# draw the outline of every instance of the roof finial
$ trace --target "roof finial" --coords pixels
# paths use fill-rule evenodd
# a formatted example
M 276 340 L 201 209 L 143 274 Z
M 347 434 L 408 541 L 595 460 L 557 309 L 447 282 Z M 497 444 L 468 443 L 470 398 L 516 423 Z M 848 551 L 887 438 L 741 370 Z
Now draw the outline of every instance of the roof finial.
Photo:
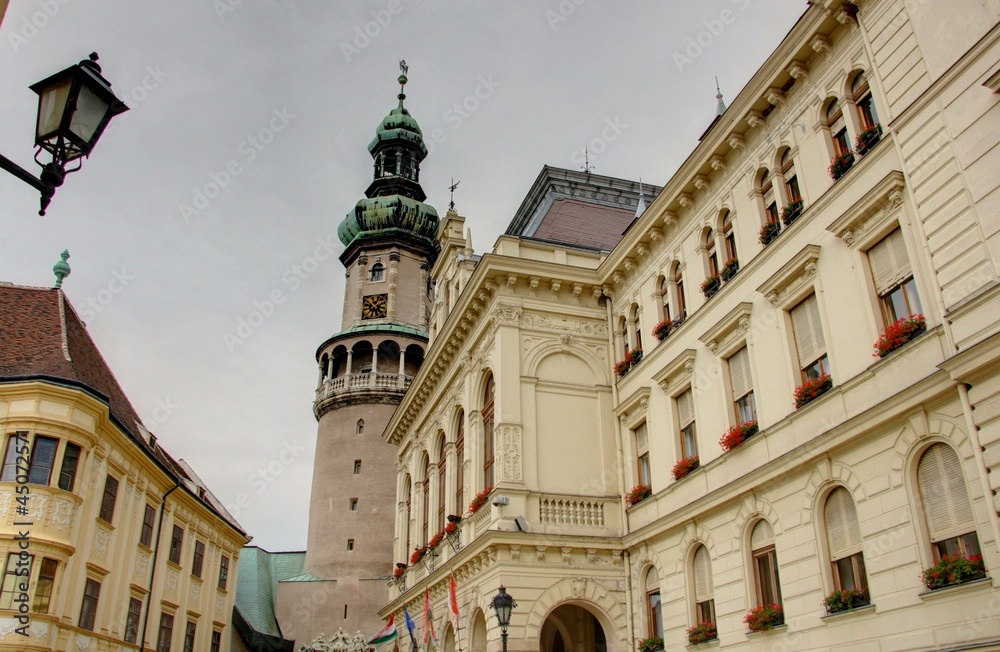
M 403 108 L 403 102 L 405 98 L 404 88 L 407 81 L 408 64 L 402 58 L 399 62 L 399 66 L 401 73 L 398 79 L 400 86 L 400 92 L 398 96 L 399 102 L 399 108 Z
M 453 212 L 455 210 L 454 193 L 461 181 L 455 182 L 452 176 L 452 184 L 449 186 L 450 194 L 449 212 Z
M 71 274 L 71 269 L 68 263 L 66 262 L 70 255 L 67 249 L 62 252 L 61 257 L 61 261 L 57 262 L 53 267 L 53 272 L 57 278 L 53 289 L 60 289 L 64 278 Z
M 635 216 L 637 218 L 643 214 L 647 207 L 644 198 L 644 193 L 642 181 L 640 176 L 639 185 L 639 197 L 636 211 Z
M 589 164 L 589 147 L 585 147 L 585 165 L 581 168 L 585 173 L 589 174 L 595 168 Z
M 717 115 L 720 116 L 725 112 L 727 108 L 723 98 L 719 84 L 718 78 L 716 75 L 717 93 L 716 97 L 717 99 Z

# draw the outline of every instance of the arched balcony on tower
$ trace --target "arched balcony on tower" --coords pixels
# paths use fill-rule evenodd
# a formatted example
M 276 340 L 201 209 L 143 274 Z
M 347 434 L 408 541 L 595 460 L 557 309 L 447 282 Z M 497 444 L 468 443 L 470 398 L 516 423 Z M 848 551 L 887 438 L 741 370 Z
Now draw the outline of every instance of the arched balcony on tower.
M 387 333 L 383 338 L 371 337 L 337 345 L 322 352 L 319 358 L 320 381 L 317 390 L 317 403 L 347 392 L 365 391 L 371 389 L 405 391 L 423 363 L 425 349 L 417 344 L 402 344 Z

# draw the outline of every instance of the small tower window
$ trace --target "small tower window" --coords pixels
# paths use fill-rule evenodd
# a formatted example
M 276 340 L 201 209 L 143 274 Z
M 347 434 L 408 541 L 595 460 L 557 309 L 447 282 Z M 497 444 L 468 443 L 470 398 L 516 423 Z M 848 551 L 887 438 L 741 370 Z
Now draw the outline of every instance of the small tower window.
M 354 465 L 354 474 L 356 475 L 360 475 L 361 473 L 361 460 L 355 460 Z
M 377 262 L 371 267 L 370 274 L 370 282 L 379 282 L 384 280 L 384 267 L 381 262 Z
M 347 551 L 353 551 L 354 549 L 354 539 L 348 539 L 347 542 Z
M 364 433 L 364 428 L 365 424 L 363 419 L 359 419 L 357 423 L 357 427 L 356 432 L 357 435 L 363 435 Z
M 350 511 L 357 511 L 358 509 L 358 498 L 354 497 L 350 499 Z

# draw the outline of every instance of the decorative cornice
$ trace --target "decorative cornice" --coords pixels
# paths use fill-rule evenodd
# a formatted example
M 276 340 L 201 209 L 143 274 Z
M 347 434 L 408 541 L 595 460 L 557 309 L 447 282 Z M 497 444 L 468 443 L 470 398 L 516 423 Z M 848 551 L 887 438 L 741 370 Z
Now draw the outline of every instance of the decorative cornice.
M 742 134 L 734 133 L 729 136 L 728 141 L 729 146 L 734 150 L 744 150 L 746 146 L 746 139 Z
M 825 36 L 820 34 L 816 34 L 811 41 L 810 45 L 817 54 L 832 54 L 832 48 L 830 40 Z
M 765 124 L 765 120 L 762 113 L 755 109 L 751 109 L 745 117 L 746 123 L 752 128 L 756 128 Z
M 645 386 L 638 389 L 626 398 L 620 401 L 618 406 L 614 409 L 614 413 L 624 422 L 628 422 L 634 419 L 640 414 L 644 414 L 648 406 L 649 397 L 651 391 L 649 386 Z
M 727 172 L 727 167 L 725 159 L 721 155 L 715 154 L 710 160 L 710 165 L 713 170 L 718 172 L 723 175 Z
M 723 356 L 729 354 L 734 343 L 738 342 L 749 329 L 751 313 L 753 304 L 748 302 L 743 302 L 738 305 L 702 335 L 699 339 L 714 355 Z
M 786 101 L 786 93 L 779 88 L 773 87 L 766 92 L 765 99 L 772 105 L 779 107 L 783 106 Z
M 839 218 L 827 227 L 827 230 L 838 236 L 850 247 L 857 248 L 869 242 L 873 233 L 880 236 L 902 205 L 905 182 L 904 176 L 900 171 L 894 170 L 888 174 Z
M 696 349 L 687 349 L 683 351 L 662 369 L 662 370 L 652 378 L 666 394 L 671 394 L 671 390 L 682 384 L 689 379 L 693 373 L 696 354 Z
M 800 297 L 805 287 L 813 283 L 817 273 L 817 265 L 821 249 L 819 245 L 807 245 L 766 282 L 757 288 L 762 293 L 773 307 L 781 309 L 788 309 Z
M 798 82 L 808 79 L 809 68 L 807 64 L 800 60 L 793 60 L 787 69 L 788 74 Z

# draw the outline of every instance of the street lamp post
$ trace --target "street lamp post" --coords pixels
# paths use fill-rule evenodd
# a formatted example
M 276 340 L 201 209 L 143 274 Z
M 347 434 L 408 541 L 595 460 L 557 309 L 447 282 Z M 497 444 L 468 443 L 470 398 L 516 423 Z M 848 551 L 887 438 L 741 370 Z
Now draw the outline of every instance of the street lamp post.
M 41 195 L 39 215 L 43 215 L 57 188 L 62 185 L 66 174 L 79 170 L 82 165 L 82 158 L 88 157 L 110 121 L 115 116 L 129 109 L 112 91 L 110 82 L 102 77 L 97 54 L 93 52 L 90 57 L 29 87 L 39 95 L 35 139 L 36 150 L 35 161 L 42 168 L 39 178 L 0 154 L 0 167 L 38 190 Z M 38 160 L 43 149 L 53 157 L 48 164 Z M 77 161 L 76 167 L 67 169 L 66 164 Z
M 505 587 L 501 585 L 498 592 L 493 598 L 491 604 L 491 608 L 495 611 L 498 622 L 501 629 L 503 652 L 507 652 L 507 639 L 508 635 L 507 630 L 510 623 L 510 619 L 513 608 L 516 608 L 517 604 L 513 597 L 507 593 Z

